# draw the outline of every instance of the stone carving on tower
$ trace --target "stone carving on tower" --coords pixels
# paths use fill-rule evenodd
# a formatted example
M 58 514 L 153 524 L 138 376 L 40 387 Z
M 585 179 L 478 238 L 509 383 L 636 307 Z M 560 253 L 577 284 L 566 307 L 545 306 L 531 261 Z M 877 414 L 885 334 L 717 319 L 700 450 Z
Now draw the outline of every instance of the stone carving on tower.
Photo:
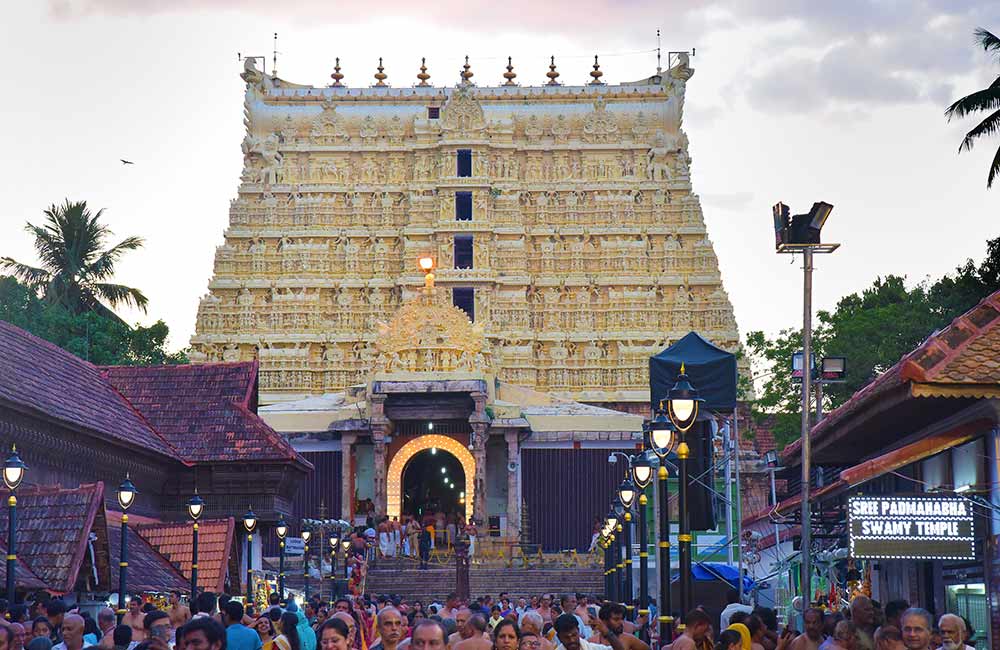
M 682 127 L 684 89 L 693 72 L 686 56 L 676 56 L 677 64 L 662 74 L 628 84 L 572 82 L 560 74 L 558 84 L 529 87 L 497 81 L 498 86 L 473 85 L 469 66 L 456 87 L 346 88 L 335 75 L 332 87 L 299 86 L 263 73 L 250 60 L 244 64 L 244 169 L 206 295 L 200 302 L 191 356 L 193 360 L 260 359 L 260 398 L 265 403 L 342 390 L 365 380 L 374 372 L 479 367 L 506 381 L 582 401 L 615 403 L 648 401 L 648 357 L 693 329 L 730 351 L 739 348 L 739 334 L 691 180 L 687 138 Z M 433 305 L 424 304 L 416 258 L 426 255 L 437 258 L 437 296 Z M 438 336 L 453 343 L 427 347 Z M 423 318 L 434 311 L 433 328 Z

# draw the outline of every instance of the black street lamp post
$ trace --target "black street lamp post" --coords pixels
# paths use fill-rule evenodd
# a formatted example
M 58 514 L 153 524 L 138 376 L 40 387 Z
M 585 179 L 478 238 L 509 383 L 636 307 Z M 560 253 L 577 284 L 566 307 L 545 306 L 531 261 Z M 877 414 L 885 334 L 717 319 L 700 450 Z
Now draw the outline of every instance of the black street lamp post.
M 27 466 L 20 458 L 16 450 L 16 446 L 12 445 L 10 454 L 4 463 L 3 480 L 10 493 L 8 500 L 8 549 L 6 567 L 6 595 L 9 607 L 15 604 L 16 551 L 16 530 L 17 526 L 16 513 L 17 501 L 15 491 L 23 479 Z
M 275 529 L 279 542 L 279 562 L 278 585 L 279 601 L 285 602 L 285 544 L 285 540 L 288 528 L 283 516 L 279 516 L 279 520 Z
M 618 489 L 619 499 L 624 509 L 625 518 L 624 533 L 625 557 L 624 561 L 625 577 L 625 596 L 624 604 L 628 613 L 631 614 L 634 610 L 634 596 L 632 564 L 632 532 L 633 520 L 631 509 L 636 497 L 636 487 L 631 478 L 628 474 Z
M 669 642 L 673 640 L 672 574 L 670 552 L 670 532 L 668 474 L 665 463 L 666 457 L 672 450 L 675 438 L 675 427 L 670 421 L 662 406 L 657 410 L 648 428 L 648 445 L 660 460 L 657 474 L 660 532 L 658 543 L 658 557 L 657 562 L 659 574 L 660 592 L 659 604 L 660 609 L 659 618 L 661 642 Z
M 329 538 L 330 548 L 330 558 L 331 566 L 330 577 L 331 581 L 330 586 L 330 600 L 332 601 L 336 598 L 337 576 L 337 558 L 340 542 L 338 531 L 334 530 Z
M 188 513 L 193 522 L 192 545 L 192 564 L 190 590 L 191 598 L 192 603 L 197 595 L 198 567 L 199 560 L 198 557 L 199 525 L 198 521 L 203 512 L 204 504 L 204 500 L 198 494 L 196 488 L 194 496 L 189 499 L 187 503 L 187 507 Z
M 246 533 L 246 564 L 247 568 L 246 581 L 246 605 L 251 605 L 253 601 L 253 592 L 252 541 L 253 533 L 256 528 L 257 522 L 257 518 L 251 508 L 249 508 L 243 519 L 243 523 Z
M 310 596 L 309 581 L 309 544 L 312 534 L 311 530 L 304 528 L 301 533 L 304 542 L 303 559 L 303 574 L 304 584 L 305 600 L 308 601 Z
M 122 509 L 121 526 L 119 592 L 119 598 L 117 614 L 119 624 L 126 612 L 125 605 L 127 590 L 128 550 L 127 544 L 128 524 L 127 510 L 133 504 L 138 491 L 127 474 L 126 478 L 119 487 L 117 493 L 118 502 Z
M 639 550 L 639 604 L 638 617 L 648 616 L 648 536 L 646 514 L 647 498 L 644 491 L 650 482 L 652 469 L 651 464 L 645 454 L 643 453 L 634 456 L 631 463 L 632 471 L 632 479 L 639 492 L 637 503 Z

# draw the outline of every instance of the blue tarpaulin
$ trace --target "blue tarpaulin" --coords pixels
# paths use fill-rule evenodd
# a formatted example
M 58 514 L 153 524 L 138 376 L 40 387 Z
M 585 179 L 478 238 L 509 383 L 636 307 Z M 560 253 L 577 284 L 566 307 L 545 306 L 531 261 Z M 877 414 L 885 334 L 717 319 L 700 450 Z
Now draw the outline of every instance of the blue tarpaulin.
M 729 584 L 733 589 L 737 588 L 737 580 L 739 575 L 738 568 L 723 563 L 705 562 L 700 562 L 692 565 L 692 576 L 695 580 L 702 581 L 723 581 Z M 748 591 L 752 589 L 754 585 L 754 581 L 748 577 L 744 577 L 744 591 Z
M 650 395 L 652 407 L 656 408 L 673 386 L 683 362 L 691 383 L 705 400 L 702 409 L 717 412 L 731 412 L 736 408 L 737 394 L 737 367 L 735 355 L 716 346 L 693 331 L 670 346 L 649 359 Z

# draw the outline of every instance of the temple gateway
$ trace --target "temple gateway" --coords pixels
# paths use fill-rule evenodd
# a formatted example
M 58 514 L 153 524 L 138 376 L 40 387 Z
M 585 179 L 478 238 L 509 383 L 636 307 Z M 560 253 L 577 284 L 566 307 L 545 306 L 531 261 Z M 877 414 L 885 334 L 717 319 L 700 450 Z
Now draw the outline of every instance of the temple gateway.
M 543 87 L 520 87 L 512 64 L 497 87 L 476 86 L 468 61 L 456 86 L 434 87 L 424 66 L 412 86 L 392 87 L 381 64 L 371 87 L 346 87 L 338 64 L 327 87 L 292 84 L 246 63 L 244 170 L 208 291 L 199 306 L 192 358 L 197 362 L 258 360 L 261 415 L 316 467 L 294 502 L 294 516 L 315 517 L 321 505 L 345 518 L 370 510 L 391 517 L 439 509 L 472 516 L 498 533 L 555 548 L 586 545 L 593 519 L 603 513 L 622 468 L 608 465 L 609 451 L 639 446 L 643 416 L 648 412 L 648 358 L 693 329 L 730 351 L 738 348 L 739 336 L 697 197 L 691 190 L 688 139 L 681 128 L 685 85 L 694 73 L 683 53 L 668 68 L 637 82 L 607 85 L 596 59 L 590 83 L 564 86 L 553 60 Z

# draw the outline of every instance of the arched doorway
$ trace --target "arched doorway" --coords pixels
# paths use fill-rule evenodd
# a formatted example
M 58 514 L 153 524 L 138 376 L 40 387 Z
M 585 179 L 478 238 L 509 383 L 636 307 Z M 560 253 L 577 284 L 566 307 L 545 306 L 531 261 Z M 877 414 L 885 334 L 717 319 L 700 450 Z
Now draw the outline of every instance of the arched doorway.
M 427 513 L 443 512 L 447 514 L 464 512 L 465 494 L 465 480 L 463 468 L 457 458 L 451 454 L 433 447 L 421 451 L 412 456 L 404 468 L 402 476 L 401 512 L 421 516 Z
M 389 517 L 399 517 L 403 510 L 404 475 L 412 459 L 418 463 L 412 467 L 413 471 L 418 473 L 424 471 L 437 472 L 437 479 L 444 487 L 444 479 L 439 469 L 444 466 L 446 470 L 445 475 L 449 477 L 455 493 L 465 492 L 464 503 L 466 520 L 472 516 L 475 496 L 475 459 L 466 447 L 454 438 L 440 435 L 422 435 L 410 441 L 401 447 L 393 457 L 388 468 L 386 479 L 386 510 Z M 461 470 L 460 472 L 454 464 L 451 469 L 440 460 L 430 462 L 423 459 L 438 457 L 442 459 L 450 456 Z M 465 485 L 459 489 L 460 481 Z M 429 477 L 426 482 L 434 479 Z

